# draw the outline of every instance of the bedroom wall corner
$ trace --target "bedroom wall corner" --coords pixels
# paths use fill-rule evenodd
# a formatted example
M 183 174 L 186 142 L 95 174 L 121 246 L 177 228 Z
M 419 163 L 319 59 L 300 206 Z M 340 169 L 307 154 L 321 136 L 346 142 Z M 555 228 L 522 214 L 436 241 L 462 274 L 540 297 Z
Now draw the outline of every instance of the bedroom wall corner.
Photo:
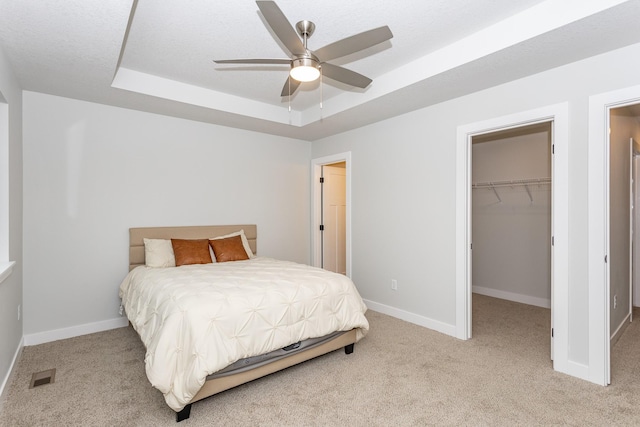
M 8 260 L 14 262 L 11 272 L 5 279 L 0 282 L 0 404 L 6 386 L 10 380 L 13 369 L 22 348 L 23 322 L 23 316 L 18 314 L 18 307 L 23 307 L 22 255 L 23 243 L 22 218 L 23 194 L 22 125 L 22 90 L 1 47 L 0 50 L 0 93 L 8 105 L 8 146 L 2 148 L 2 156 L 8 156 L 8 162 L 3 161 L 8 167 L 8 175 L 1 181 L 8 182 L 0 193 L 3 197 L 7 197 L 8 205 L 6 210 L 8 215 Z M 0 172 L 6 173 L 7 169 Z

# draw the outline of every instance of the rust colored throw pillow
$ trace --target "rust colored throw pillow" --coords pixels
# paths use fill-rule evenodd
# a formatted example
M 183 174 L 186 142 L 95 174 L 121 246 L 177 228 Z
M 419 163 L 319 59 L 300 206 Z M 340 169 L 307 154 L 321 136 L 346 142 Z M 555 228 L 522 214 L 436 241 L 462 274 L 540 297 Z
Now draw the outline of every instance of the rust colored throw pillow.
M 203 264 L 212 263 L 210 252 L 209 253 L 208 239 L 189 240 L 181 239 L 171 239 L 171 242 L 175 257 L 175 262 L 176 266 L 195 264 Z
M 209 244 L 213 251 L 217 262 L 221 262 L 245 260 L 249 259 L 249 258 L 243 245 L 240 234 L 232 237 L 221 239 L 209 240 Z

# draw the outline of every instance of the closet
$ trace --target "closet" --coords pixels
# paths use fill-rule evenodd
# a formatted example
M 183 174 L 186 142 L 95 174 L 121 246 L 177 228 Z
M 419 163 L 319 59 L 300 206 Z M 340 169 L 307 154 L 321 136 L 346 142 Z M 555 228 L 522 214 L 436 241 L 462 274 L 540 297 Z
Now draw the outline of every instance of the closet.
M 547 308 L 551 307 L 551 153 L 552 123 L 548 122 L 472 137 L 472 291 L 476 293 Z

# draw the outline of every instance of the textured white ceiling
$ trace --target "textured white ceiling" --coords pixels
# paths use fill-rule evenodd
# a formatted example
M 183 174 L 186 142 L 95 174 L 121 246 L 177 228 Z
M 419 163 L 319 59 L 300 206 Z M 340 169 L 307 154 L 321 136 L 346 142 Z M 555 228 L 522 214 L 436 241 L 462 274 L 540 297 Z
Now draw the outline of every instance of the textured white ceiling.
M 0 0 L 0 41 L 24 89 L 299 138 L 313 140 L 606 51 L 640 41 L 636 20 L 640 13 L 640 0 L 408 0 L 393 2 L 378 0 L 280 0 L 276 2 L 292 24 L 306 18 L 318 26 L 308 45 L 312 50 L 368 29 L 387 24 L 395 35 L 389 42 L 331 62 L 351 69 L 374 79 L 368 89 L 354 89 L 325 78 L 321 91 L 317 82 L 304 85 L 291 100 L 292 112 L 279 95 L 287 75 L 287 66 L 214 65 L 212 59 L 288 57 L 267 27 L 254 0 L 223 1 L 219 0 Z M 318 108 L 322 94 L 323 109 Z

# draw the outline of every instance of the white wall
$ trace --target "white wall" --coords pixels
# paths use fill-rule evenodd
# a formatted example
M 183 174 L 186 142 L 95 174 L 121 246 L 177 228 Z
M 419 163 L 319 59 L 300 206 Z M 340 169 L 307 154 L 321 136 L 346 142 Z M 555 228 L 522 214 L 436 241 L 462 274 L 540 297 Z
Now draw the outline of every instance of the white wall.
M 500 201 L 491 188 L 477 188 L 472 191 L 472 209 L 473 257 L 472 276 L 473 292 L 549 308 L 551 295 L 551 185 L 528 185 L 531 198 L 525 187 L 521 186 L 496 188 Z M 550 134 L 546 131 L 537 131 L 529 134 L 498 138 L 488 141 L 474 142 L 472 146 L 472 182 L 477 183 L 528 179 L 551 178 Z
M 589 95 L 640 84 L 640 44 L 628 47 L 469 95 L 315 142 L 312 147 L 313 158 L 351 150 L 353 168 L 352 201 L 353 278 L 364 298 L 402 310 L 415 318 L 446 325 L 455 325 L 456 314 L 455 299 L 456 269 L 464 267 L 455 265 L 455 227 L 456 131 L 459 126 L 564 102 L 569 106 L 569 279 L 568 287 L 569 303 L 568 313 L 569 358 L 572 362 L 588 365 L 588 225 L 588 155 L 587 151 Z M 391 278 L 398 278 L 398 292 L 390 289 Z
M 258 255 L 309 263 L 310 143 L 296 140 L 30 92 L 24 92 L 24 333 L 27 344 L 78 333 L 78 325 L 91 325 L 90 330 L 113 327 L 118 316 L 118 287 L 128 270 L 128 227 L 254 223 L 258 226 Z M 65 328 L 77 328 L 67 333 L 50 333 Z
M 22 108 L 21 89 L 0 47 L 0 92 L 7 102 L 9 111 L 9 145 L 8 149 L 9 161 L 9 260 L 15 262 L 12 274 L 0 283 L 0 393 L 2 393 L 11 370 L 14 359 L 21 347 L 23 324 L 22 319 L 18 320 L 17 308 L 22 302 L 23 283 L 22 278 L 23 273 L 22 256 Z

